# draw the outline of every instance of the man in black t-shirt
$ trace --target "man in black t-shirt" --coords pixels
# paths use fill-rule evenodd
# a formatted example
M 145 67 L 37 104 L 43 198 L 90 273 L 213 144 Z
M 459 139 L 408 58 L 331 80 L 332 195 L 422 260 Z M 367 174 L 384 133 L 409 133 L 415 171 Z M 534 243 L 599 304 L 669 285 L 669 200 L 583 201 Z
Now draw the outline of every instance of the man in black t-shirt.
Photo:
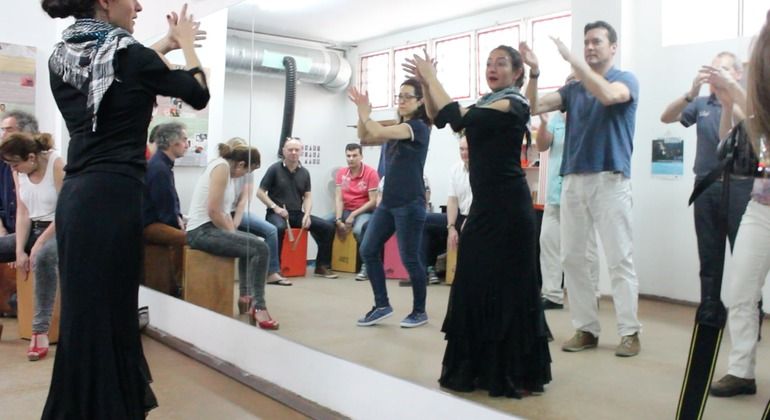
M 283 153 L 284 159 L 271 165 L 261 181 L 257 196 L 267 207 L 266 220 L 277 228 L 278 232 L 279 249 L 282 249 L 282 244 L 287 218 L 292 227 L 303 227 L 311 233 L 318 246 L 315 275 L 328 278 L 334 278 L 338 276 L 330 271 L 331 251 L 334 234 L 334 225 L 324 219 L 310 215 L 312 208 L 311 182 L 308 170 L 301 165 L 299 160 L 302 149 L 302 144 L 298 138 L 288 138 L 283 147 Z

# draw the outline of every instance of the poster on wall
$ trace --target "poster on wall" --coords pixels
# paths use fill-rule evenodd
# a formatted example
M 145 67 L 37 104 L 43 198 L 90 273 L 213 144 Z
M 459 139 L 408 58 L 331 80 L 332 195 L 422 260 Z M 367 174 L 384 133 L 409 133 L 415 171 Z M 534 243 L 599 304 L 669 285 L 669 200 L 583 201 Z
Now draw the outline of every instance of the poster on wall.
M 149 134 L 156 125 L 175 122 L 183 124 L 186 129 L 188 140 L 188 148 L 184 156 L 175 160 L 175 166 L 190 166 L 205 167 L 209 161 L 208 150 L 208 107 L 201 110 L 196 110 L 178 98 L 157 96 L 155 108 L 148 132 Z M 207 79 L 210 79 L 209 69 L 204 69 Z M 184 69 L 182 65 L 175 68 Z
M 683 156 L 684 140 L 681 138 L 661 138 L 652 140 L 652 176 L 670 177 L 683 176 Z
M 311 165 L 316 166 L 321 164 L 321 145 L 315 145 L 305 144 L 304 146 L 303 144 L 302 163 L 303 165 L 307 166 Z
M 32 47 L 5 43 L 0 43 L 0 113 L 12 110 L 22 110 L 34 114 L 35 110 L 35 66 L 36 48 Z

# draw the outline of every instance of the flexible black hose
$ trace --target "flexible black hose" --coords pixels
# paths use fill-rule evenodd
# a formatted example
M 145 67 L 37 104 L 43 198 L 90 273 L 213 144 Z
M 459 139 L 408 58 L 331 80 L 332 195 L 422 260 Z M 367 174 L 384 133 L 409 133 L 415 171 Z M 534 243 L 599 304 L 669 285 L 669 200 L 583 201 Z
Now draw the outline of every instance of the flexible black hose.
M 284 107 L 282 128 L 279 142 L 278 157 L 283 158 L 282 149 L 287 138 L 292 136 L 296 96 L 296 63 L 293 57 L 285 56 L 283 62 L 286 74 Z

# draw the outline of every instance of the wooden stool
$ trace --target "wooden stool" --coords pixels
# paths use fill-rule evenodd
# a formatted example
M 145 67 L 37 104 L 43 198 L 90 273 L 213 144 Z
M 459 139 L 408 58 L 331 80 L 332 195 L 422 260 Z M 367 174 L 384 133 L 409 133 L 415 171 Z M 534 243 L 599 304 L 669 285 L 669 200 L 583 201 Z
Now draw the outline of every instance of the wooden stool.
M 409 279 L 409 275 L 402 262 L 399 252 L 397 238 L 395 234 L 388 239 L 385 245 L 384 256 L 384 269 L 386 278 L 402 280 Z
M 229 317 L 234 316 L 234 293 L 235 273 L 234 258 L 217 256 L 185 246 L 184 250 L 183 279 L 183 300 Z
M 8 302 L 12 295 L 16 293 L 16 272 L 14 268 L 11 268 L 9 264 L 5 263 L 0 263 L 0 314 L 15 314 L 15 310 L 8 304 Z
M 179 296 L 179 288 L 181 285 L 182 269 L 183 271 L 182 262 L 177 253 L 182 253 L 182 247 L 145 243 L 144 248 L 144 278 L 142 284 L 153 289 L 172 296 Z
M 346 272 L 351 273 L 356 273 L 357 261 L 357 243 L 353 234 L 349 232 L 344 239 L 340 239 L 339 235 L 335 234 L 332 249 L 332 254 L 331 269 L 334 271 Z
M 307 268 L 307 239 L 309 232 L 303 229 L 290 228 L 296 242 L 290 242 L 289 237 L 288 229 L 285 231 L 282 245 L 280 258 L 281 274 L 285 277 L 305 277 Z
M 33 271 L 27 272 L 20 270 L 16 271 L 17 294 L 18 310 L 17 314 L 18 324 L 18 329 L 20 337 L 26 339 L 31 339 L 32 335 L 32 323 L 34 315 L 35 301 L 35 277 Z M 59 334 L 60 302 L 60 295 L 57 281 L 57 289 L 55 302 L 48 332 L 49 342 L 54 343 L 58 342 Z
M 446 279 L 446 284 L 450 285 L 453 283 L 456 271 L 457 257 L 457 248 L 452 249 L 448 249 L 447 252 L 446 270 L 446 274 L 445 281 Z

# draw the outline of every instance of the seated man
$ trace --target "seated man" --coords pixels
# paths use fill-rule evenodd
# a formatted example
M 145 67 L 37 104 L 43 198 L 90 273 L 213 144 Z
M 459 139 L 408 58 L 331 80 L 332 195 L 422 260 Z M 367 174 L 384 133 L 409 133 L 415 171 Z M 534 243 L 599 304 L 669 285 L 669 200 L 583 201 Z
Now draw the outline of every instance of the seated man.
M 171 246 L 172 258 L 170 262 L 174 268 L 174 278 L 177 288 L 173 293 L 178 293 L 181 282 L 182 252 L 183 247 L 186 243 L 185 224 L 181 213 L 178 195 L 175 186 L 173 170 L 175 158 L 183 157 L 188 147 L 187 135 L 184 125 L 177 123 L 159 124 L 153 131 L 157 151 L 148 162 L 144 194 L 144 210 L 143 215 L 145 227 L 143 233 L 146 243 Z
M 443 253 L 451 247 L 456 249 L 460 232 L 463 223 L 468 214 L 472 200 L 472 195 L 469 182 L 468 161 L 468 146 L 467 141 L 464 137 L 459 140 L 459 148 L 461 161 L 456 163 L 450 170 L 450 185 L 447 203 L 447 213 L 428 213 L 426 219 L 423 238 L 423 251 L 428 271 L 428 278 L 429 284 L 436 284 L 440 281 L 433 268 L 439 255 Z
M 357 243 L 361 244 L 363 240 L 362 229 L 364 225 L 370 218 L 375 207 L 379 177 L 376 170 L 362 162 L 363 157 L 361 145 L 357 143 L 350 143 L 345 148 L 347 167 L 339 169 L 336 175 L 335 204 L 335 214 L 327 219 L 330 222 L 334 223 L 339 236 L 343 237 L 352 231 Z M 362 264 L 360 276 L 365 276 L 365 264 Z
M 283 153 L 284 159 L 273 164 L 267 169 L 258 189 L 257 196 L 267 207 L 266 220 L 275 226 L 278 231 L 278 247 L 280 251 L 288 220 L 292 227 L 302 227 L 310 231 L 318 247 L 315 275 L 328 278 L 334 278 L 338 276 L 330 271 L 331 251 L 334 234 L 334 225 L 321 218 L 311 215 L 312 203 L 310 172 L 300 164 L 302 144 L 298 138 L 288 138 L 283 147 Z

